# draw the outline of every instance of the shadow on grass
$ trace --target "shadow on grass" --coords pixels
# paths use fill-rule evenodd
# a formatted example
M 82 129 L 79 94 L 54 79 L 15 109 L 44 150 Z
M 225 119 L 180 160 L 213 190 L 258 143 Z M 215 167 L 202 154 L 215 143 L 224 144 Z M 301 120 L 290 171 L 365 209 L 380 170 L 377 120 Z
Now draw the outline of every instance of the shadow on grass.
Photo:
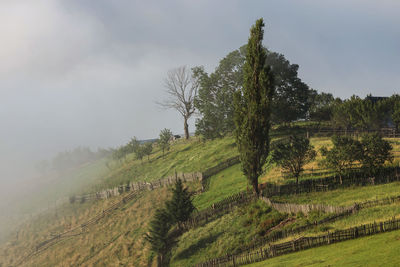
M 178 259 L 186 259 L 190 257 L 200 250 L 205 248 L 210 244 L 214 242 L 218 239 L 218 237 L 222 235 L 222 232 L 221 232 L 214 234 L 210 234 L 209 236 L 202 238 L 196 242 L 197 243 L 191 245 L 187 248 L 183 250 L 178 254 L 177 254 L 175 258 Z

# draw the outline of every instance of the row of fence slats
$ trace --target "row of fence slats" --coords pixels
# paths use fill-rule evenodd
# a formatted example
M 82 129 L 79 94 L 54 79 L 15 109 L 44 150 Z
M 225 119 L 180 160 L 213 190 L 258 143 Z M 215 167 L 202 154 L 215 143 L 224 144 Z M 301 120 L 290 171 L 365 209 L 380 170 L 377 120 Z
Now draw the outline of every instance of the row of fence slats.
M 196 267 L 211 266 L 236 266 L 253 263 L 277 256 L 314 247 L 352 239 L 356 238 L 399 229 L 400 227 L 400 219 L 392 219 L 384 222 L 361 225 L 360 226 L 325 234 L 320 236 L 312 237 L 303 237 L 297 240 L 290 241 L 279 244 L 271 245 L 266 248 L 261 248 L 255 251 L 239 255 L 227 255 L 226 257 L 213 259 L 195 265 Z

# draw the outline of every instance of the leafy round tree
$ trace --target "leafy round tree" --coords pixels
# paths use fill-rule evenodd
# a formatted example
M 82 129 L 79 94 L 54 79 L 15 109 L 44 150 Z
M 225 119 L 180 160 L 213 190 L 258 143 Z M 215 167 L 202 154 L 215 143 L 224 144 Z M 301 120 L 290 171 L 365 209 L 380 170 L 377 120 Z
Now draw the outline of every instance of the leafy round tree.
M 272 155 L 274 161 L 285 170 L 291 173 L 296 179 L 296 187 L 298 192 L 298 183 L 299 177 L 303 169 L 304 165 L 311 161 L 316 157 L 316 153 L 312 146 L 307 138 L 300 136 L 290 136 L 287 142 L 278 143 L 275 148 Z
M 272 72 L 270 67 L 265 64 L 267 56 L 265 50 L 262 45 L 264 21 L 261 17 L 251 29 L 247 47 L 246 61 L 244 65 L 244 81 L 243 88 L 235 92 L 234 99 L 234 110 L 235 136 L 239 151 L 242 170 L 252 187 L 255 195 L 259 196 L 258 182 L 258 178 L 262 172 L 262 168 L 269 153 L 269 144 L 270 140 L 269 135 L 270 124 L 271 102 L 274 90 L 274 81 Z
M 357 161 L 361 158 L 362 148 L 360 142 L 349 137 L 345 136 L 332 136 L 331 140 L 333 144 L 333 148 L 329 150 L 325 147 L 320 148 L 321 155 L 325 157 L 321 162 L 321 165 L 332 169 L 339 175 L 340 183 L 342 185 L 342 177 L 343 173 L 347 170 Z
M 363 135 L 361 141 L 362 149 L 362 153 L 360 161 L 362 165 L 362 167 L 366 169 L 371 175 L 375 172 L 382 167 L 385 161 L 393 161 L 393 156 L 391 152 L 392 148 L 391 144 L 387 141 L 382 138 L 378 133 L 373 133 L 371 134 L 367 134 Z

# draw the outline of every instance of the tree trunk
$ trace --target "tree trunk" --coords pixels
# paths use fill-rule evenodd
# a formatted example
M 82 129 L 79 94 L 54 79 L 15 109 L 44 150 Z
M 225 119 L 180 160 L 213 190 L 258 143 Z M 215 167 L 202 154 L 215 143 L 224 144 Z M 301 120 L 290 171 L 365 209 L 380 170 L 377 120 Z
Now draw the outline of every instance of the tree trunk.
M 299 188 L 298 189 L 299 185 L 299 175 L 296 175 L 296 194 L 298 194 Z
M 259 179 L 252 179 L 253 192 L 255 195 L 257 199 L 259 196 L 258 180 Z
M 188 140 L 189 138 L 189 129 L 188 129 L 189 127 L 187 122 L 188 120 L 189 119 L 185 117 L 184 120 L 184 129 L 185 139 Z

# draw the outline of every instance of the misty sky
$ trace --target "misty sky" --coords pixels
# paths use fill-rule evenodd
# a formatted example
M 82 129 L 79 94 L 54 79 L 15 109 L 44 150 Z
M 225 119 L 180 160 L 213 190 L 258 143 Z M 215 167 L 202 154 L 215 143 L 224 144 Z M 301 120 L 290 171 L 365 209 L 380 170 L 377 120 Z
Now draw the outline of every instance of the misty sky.
M 331 92 L 336 96 L 347 97 L 356 94 L 363 97 L 367 94 L 386 96 L 400 92 L 400 1 L 343 0 L 329 1 L 271 1 L 194 1 L 77 0 L 0 0 L 0 175 L 3 182 L 11 170 L 24 171 L 23 162 L 49 157 L 58 151 L 73 148 L 80 145 L 95 147 L 117 146 L 126 142 L 133 136 L 143 139 L 157 137 L 160 129 L 169 128 L 175 133 L 183 133 L 182 122 L 176 112 L 160 110 L 154 102 L 163 99 L 163 81 L 168 70 L 183 65 L 193 66 L 204 65 L 211 72 L 226 54 L 247 42 L 250 27 L 258 17 L 263 17 L 266 23 L 264 44 L 271 50 L 282 53 L 292 62 L 300 65 L 300 77 L 311 87 L 320 91 Z M 193 121 L 190 130 L 194 132 Z

